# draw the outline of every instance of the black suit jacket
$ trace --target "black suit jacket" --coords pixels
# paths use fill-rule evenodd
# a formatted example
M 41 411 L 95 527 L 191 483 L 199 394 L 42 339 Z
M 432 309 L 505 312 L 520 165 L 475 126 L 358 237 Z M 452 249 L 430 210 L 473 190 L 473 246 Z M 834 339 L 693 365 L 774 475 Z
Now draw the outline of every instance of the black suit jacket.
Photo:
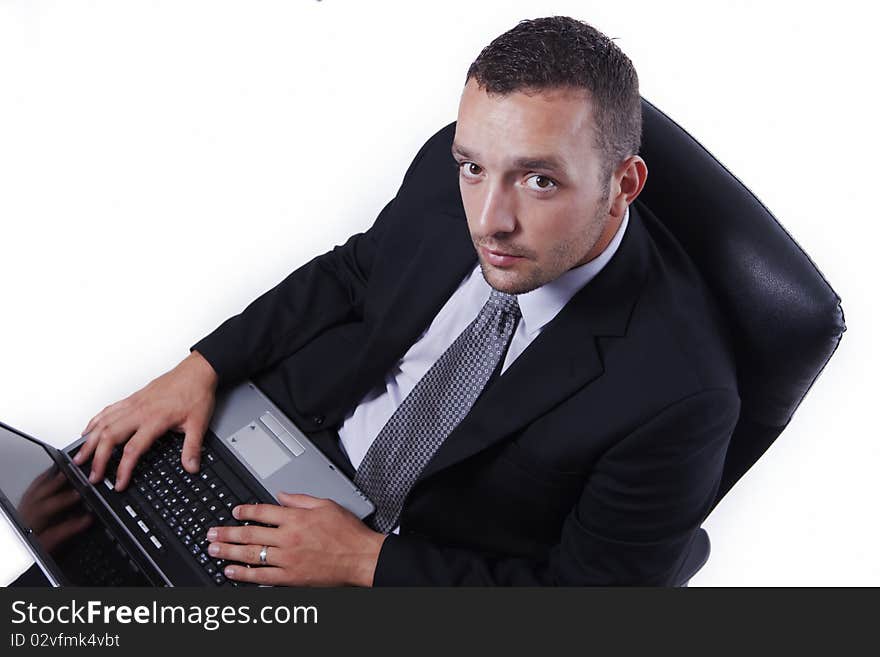
M 634 201 L 625 235 L 614 257 L 593 280 L 581 289 L 505 372 L 492 380 L 465 418 L 440 447 L 410 492 L 400 518 L 401 532 L 385 539 L 375 574 L 374 585 L 670 585 L 718 490 L 727 446 L 740 411 L 734 363 L 723 323 L 698 273 L 678 243 L 646 207 Z M 457 168 L 450 153 L 455 123 L 437 132 L 416 155 L 395 198 L 386 205 L 371 228 L 305 264 L 194 346 L 216 368 L 222 386 L 250 377 L 351 476 L 354 471 L 336 443 L 336 431 L 345 416 L 415 342 L 476 261 L 459 192 Z

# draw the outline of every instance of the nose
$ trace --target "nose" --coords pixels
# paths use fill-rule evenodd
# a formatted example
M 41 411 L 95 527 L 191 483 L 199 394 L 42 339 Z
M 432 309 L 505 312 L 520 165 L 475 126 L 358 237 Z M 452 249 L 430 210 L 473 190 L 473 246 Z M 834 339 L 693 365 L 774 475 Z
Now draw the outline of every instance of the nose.
M 490 235 L 513 232 L 516 226 L 515 211 L 513 204 L 513 194 L 506 190 L 500 180 L 485 185 L 486 193 L 483 199 L 479 215 L 479 230 L 484 235 Z

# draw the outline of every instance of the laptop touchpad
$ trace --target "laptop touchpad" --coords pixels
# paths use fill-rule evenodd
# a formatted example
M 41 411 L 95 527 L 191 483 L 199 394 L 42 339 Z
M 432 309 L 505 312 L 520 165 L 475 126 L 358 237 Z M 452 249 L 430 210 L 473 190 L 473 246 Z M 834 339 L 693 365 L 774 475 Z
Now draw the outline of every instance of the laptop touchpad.
M 261 479 L 266 479 L 292 460 L 290 453 L 279 445 L 276 439 L 261 428 L 260 424 L 250 423 L 228 438 L 227 442 L 228 446 L 234 449 L 242 460 L 248 464 Z

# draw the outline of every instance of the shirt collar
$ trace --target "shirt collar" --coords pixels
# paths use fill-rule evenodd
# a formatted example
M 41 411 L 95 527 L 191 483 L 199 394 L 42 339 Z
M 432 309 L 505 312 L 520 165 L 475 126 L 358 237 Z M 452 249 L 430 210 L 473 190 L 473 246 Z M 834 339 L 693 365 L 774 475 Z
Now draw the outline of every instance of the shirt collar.
M 575 294 L 599 273 L 610 260 L 618 248 L 628 224 L 629 210 L 628 205 L 621 224 L 606 248 L 599 255 L 589 262 L 569 270 L 550 282 L 534 290 L 516 296 L 522 315 L 522 323 L 527 336 L 538 332 L 551 320 L 555 317 Z

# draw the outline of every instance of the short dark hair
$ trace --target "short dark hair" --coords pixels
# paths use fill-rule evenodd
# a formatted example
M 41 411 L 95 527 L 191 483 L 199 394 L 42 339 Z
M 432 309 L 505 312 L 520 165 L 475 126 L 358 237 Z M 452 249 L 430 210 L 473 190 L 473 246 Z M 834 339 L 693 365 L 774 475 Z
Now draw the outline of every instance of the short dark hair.
M 505 95 L 515 91 L 531 93 L 554 88 L 586 89 L 593 101 L 596 138 L 594 146 L 599 151 L 602 163 L 601 179 L 607 190 L 612 170 L 628 156 L 638 154 L 641 142 L 642 124 L 641 102 L 637 74 L 631 60 L 605 35 L 586 23 L 563 15 L 521 21 L 514 27 L 496 38 L 482 50 L 468 70 L 465 83 L 472 78 L 488 93 Z

